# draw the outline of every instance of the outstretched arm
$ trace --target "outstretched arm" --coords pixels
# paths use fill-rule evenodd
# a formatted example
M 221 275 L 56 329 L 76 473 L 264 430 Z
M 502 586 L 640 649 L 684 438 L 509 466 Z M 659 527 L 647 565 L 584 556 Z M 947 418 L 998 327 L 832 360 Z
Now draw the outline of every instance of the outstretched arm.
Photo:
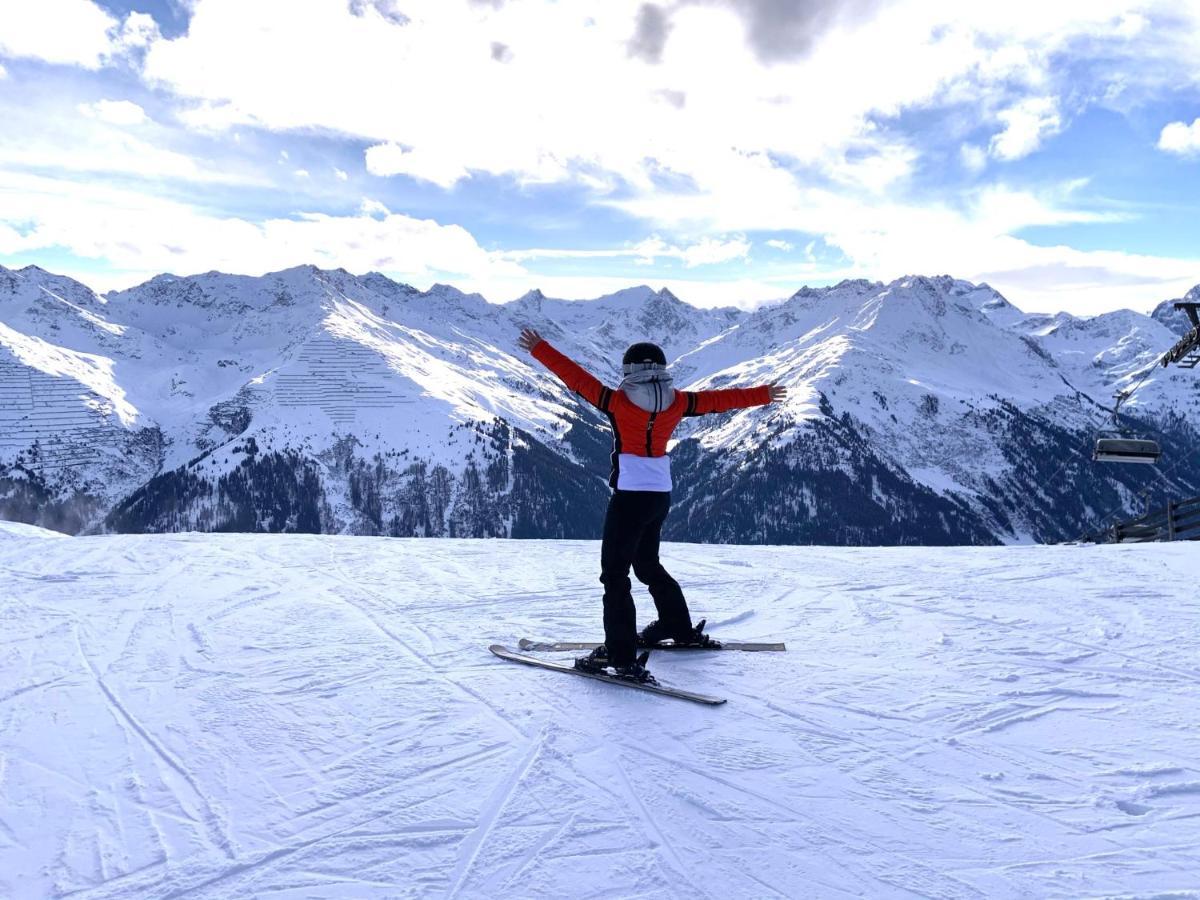
M 746 408 L 784 400 L 787 394 L 786 386 L 775 384 L 751 388 L 738 388 L 683 392 L 688 401 L 685 416 L 696 416 L 742 408 Z
M 590 403 L 602 410 L 606 409 L 608 400 L 613 392 L 604 386 L 597 378 L 554 348 L 534 330 L 527 328 L 522 331 L 518 341 L 519 345 L 550 370 L 569 388 L 577 393 Z

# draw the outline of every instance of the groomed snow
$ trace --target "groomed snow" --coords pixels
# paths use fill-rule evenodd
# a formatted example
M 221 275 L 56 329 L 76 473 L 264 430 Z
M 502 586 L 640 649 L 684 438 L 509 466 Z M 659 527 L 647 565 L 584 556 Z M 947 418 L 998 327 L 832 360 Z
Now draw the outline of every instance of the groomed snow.
M 0 541 L 21 538 L 27 539 L 48 538 L 66 538 L 68 535 L 41 527 L 22 523 L 0 521 Z
M 299 536 L 186 535 L 38 540 L 8 533 L 0 545 L 0 895 L 7 897 L 676 897 L 988 897 L 1195 896 L 1200 890 L 1200 557 L 1196 546 L 847 549 L 666 545 L 664 556 L 716 633 L 733 638 L 787 640 L 787 654 L 655 655 L 651 666 L 663 681 L 730 698 L 726 707 L 707 708 L 499 661 L 486 652 L 489 642 L 595 636 L 600 617 L 595 542 L 435 541 Z

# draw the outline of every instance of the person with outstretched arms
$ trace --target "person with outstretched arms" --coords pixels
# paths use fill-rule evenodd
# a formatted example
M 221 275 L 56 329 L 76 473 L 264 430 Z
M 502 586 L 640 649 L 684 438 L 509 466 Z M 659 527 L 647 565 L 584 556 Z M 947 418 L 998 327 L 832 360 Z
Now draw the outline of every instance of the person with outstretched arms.
M 623 379 L 616 389 L 605 386 L 593 375 L 554 348 L 535 330 L 524 328 L 517 342 L 572 390 L 607 416 L 614 436 L 609 484 L 612 489 L 603 529 L 600 579 L 604 586 L 603 601 L 604 643 L 574 665 L 591 673 L 608 670 L 621 677 L 643 682 L 655 680 L 637 659 L 637 649 L 670 640 L 676 644 L 707 645 L 712 641 L 692 620 L 683 591 L 659 560 L 660 533 L 671 504 L 672 480 L 667 445 L 674 429 L 684 417 L 698 416 L 783 401 L 787 388 L 777 384 L 717 390 L 685 391 L 674 389 L 663 350 L 652 343 L 635 343 L 626 350 L 622 362 Z M 636 578 L 647 586 L 659 616 L 638 634 L 629 574 L 631 567 Z

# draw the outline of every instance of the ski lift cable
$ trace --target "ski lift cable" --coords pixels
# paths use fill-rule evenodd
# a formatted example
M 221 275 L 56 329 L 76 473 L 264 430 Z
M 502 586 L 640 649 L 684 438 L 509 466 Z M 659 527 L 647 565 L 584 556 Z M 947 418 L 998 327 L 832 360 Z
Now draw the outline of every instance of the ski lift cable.
M 1145 381 L 1153 371 L 1161 365 L 1163 357 L 1160 357 L 1147 367 L 1141 376 L 1133 386 L 1123 391 L 1118 391 L 1112 413 L 1115 421 L 1118 414 L 1120 405 L 1131 397 Z
M 1039 486 L 1043 488 L 1048 488 L 1053 485 L 1072 462 L 1077 462 L 1079 457 L 1084 456 L 1087 447 L 1094 441 L 1090 434 L 1089 434 L 1078 448 L 1078 452 L 1067 457 L 1052 476 L 1039 482 Z
M 1081 444 L 1077 453 L 1067 457 L 1053 475 L 1039 482 L 1040 487 L 1047 488 L 1053 485 L 1071 463 L 1076 461 L 1079 456 L 1084 455 L 1085 450 L 1095 440 L 1090 433 Z M 1149 376 L 1159 364 L 1160 360 L 1156 359 L 1146 370 L 1136 384 L 1125 392 L 1119 392 L 1118 397 L 1122 393 L 1127 397 L 1135 391 Z M 1111 416 L 1115 416 L 1115 412 L 1119 405 L 1119 401 L 1111 412 L 1101 406 Z M 1100 422 L 1096 422 L 1089 431 L 1094 431 L 1098 429 Z
M 1132 385 L 1115 393 L 1115 401 L 1111 411 L 1111 430 L 1107 432 L 1100 430 L 1097 436 L 1092 456 L 1093 461 L 1111 463 L 1139 463 L 1157 465 L 1161 456 L 1161 448 L 1155 440 L 1130 435 L 1122 426 L 1120 416 L 1121 405 L 1132 397 L 1158 365 L 1157 361 L 1147 367 Z

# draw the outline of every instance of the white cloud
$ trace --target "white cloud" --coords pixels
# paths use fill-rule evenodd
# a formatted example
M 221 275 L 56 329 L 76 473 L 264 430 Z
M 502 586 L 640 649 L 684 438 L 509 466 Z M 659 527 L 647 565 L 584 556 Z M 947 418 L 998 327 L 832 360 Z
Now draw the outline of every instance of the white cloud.
M 262 184 L 262 180 L 235 166 L 222 166 L 162 146 L 162 135 L 147 118 L 135 134 L 125 127 L 113 125 L 103 119 L 115 111 L 116 118 L 132 118 L 133 111 L 123 106 L 87 110 L 91 115 L 40 115 L 36 108 L 6 110 L 8 128 L 0 128 L 0 168 L 71 173 L 120 173 L 146 179 L 172 179 L 192 183 Z
M 1035 226 L 1055 226 L 1120 222 L 1129 220 L 1128 214 L 1115 212 L 1095 212 L 1073 206 L 1074 198 L 1087 187 L 1087 180 L 1079 179 L 1037 192 L 1013 189 L 998 185 L 987 186 L 970 195 L 970 201 L 963 213 L 966 223 L 998 236 L 1011 234 Z
M 305 169 L 299 168 L 293 171 L 293 175 L 298 178 L 307 179 L 310 177 L 310 173 Z
M 785 252 L 790 252 L 795 246 L 786 240 L 775 239 L 770 239 L 765 242 L 767 246 Z
M 404 174 L 445 187 L 450 187 L 468 174 L 465 168 L 447 157 L 428 151 L 405 149 L 396 144 L 388 143 L 369 147 L 365 152 L 365 163 L 368 173 L 382 177 Z
M 1015 0 L 1002 4 L 964 4 L 959 0 L 898 0 L 882 5 L 877 17 L 828 32 L 807 55 L 765 66 L 745 43 L 743 23 L 728 4 L 676 4 L 658 65 L 648 65 L 626 53 L 643 0 L 495 3 L 404 0 L 404 25 L 383 24 L 379 7 L 332 0 L 300 4 L 277 0 L 189 0 L 193 14 L 186 34 L 167 41 L 134 16 L 92 30 L 91 48 L 58 55 L 92 67 L 122 52 L 145 51 L 145 80 L 178 103 L 176 114 L 189 128 L 212 132 L 243 125 L 289 134 L 332 134 L 363 142 L 367 171 L 380 177 L 411 176 L 448 189 L 475 174 L 512 176 L 521 184 L 568 182 L 587 192 L 590 200 L 638 216 L 642 234 L 657 230 L 670 239 L 615 251 L 629 260 L 675 259 L 694 267 L 746 256 L 750 246 L 740 235 L 760 230 L 817 234 L 859 274 L 1018 271 L 1014 266 L 1083 265 L 1068 248 L 1050 251 L 1011 238 L 1012 230 L 1034 221 L 1096 221 L 1066 198 L 1002 189 L 960 200 L 928 191 L 910 202 L 910 173 L 955 154 L 969 171 L 986 169 L 985 150 L 1005 161 L 1032 154 L 1089 103 L 1132 100 L 1153 86 L 1195 84 L 1196 1 Z M 107 136 L 19 143 L 0 134 L 0 158 L 32 168 L 45 149 L 44 168 L 135 172 L 143 161 L 155 173 L 190 179 L 213 177 L 212 168 L 163 146 Z M 948 110 L 970 127 L 901 135 L 903 112 Z M 38 59 L 51 53 L 36 40 L 64 43 L 64 36 L 4 27 L 5 4 L 0 0 L 0 55 L 15 41 Z M 1101 265 L 1119 279 L 1149 277 L 1115 256 Z M 27 8 L 53 8 L 101 11 L 86 0 L 46 0 Z M 497 65 L 489 50 L 496 41 L 515 49 L 505 65 Z M 1174 122 L 1159 140 L 1164 150 L 1187 126 Z M 989 122 L 999 132 L 978 146 L 978 126 Z M 1061 66 L 1065 54 L 1078 61 L 1103 60 L 1104 66 Z M 322 47 L 321 65 L 313 65 L 312 47 Z M 387 221 L 391 213 L 350 218 Z M 279 169 L 266 160 L 282 180 L 295 164 Z M 244 269 L 262 267 L 234 254 Z
M 3 65 L 0 65 L 0 79 L 6 78 L 8 74 L 7 71 Z
M 662 258 L 682 260 L 688 268 L 746 258 L 752 245 L 742 236 L 727 239 L 705 238 L 682 247 L 668 243 L 657 236 L 652 236 L 634 245 L 622 248 L 600 249 L 575 249 L 563 248 L 512 250 L 499 252 L 503 258 L 513 260 L 548 259 L 596 259 L 631 258 L 640 263 L 652 263 Z
M 960 159 L 964 167 L 969 171 L 976 174 L 983 171 L 986 167 L 987 163 L 987 153 L 981 148 L 975 145 L 964 143 L 960 148 Z
M 81 258 L 105 260 L 116 270 L 183 273 L 212 270 L 255 274 L 308 263 L 331 268 L 343 266 L 356 271 L 383 270 L 402 273 L 413 279 L 452 276 L 467 278 L 529 278 L 523 267 L 482 249 L 468 231 L 459 226 L 387 212 L 383 216 L 306 214 L 255 221 L 212 214 L 177 202 L 88 182 L 66 181 L 0 170 L 0 192 L 6 199 L 0 211 L 0 256 L 60 248 Z
M 806 265 L 777 273 L 793 288 L 804 281 L 834 277 L 865 277 L 887 281 L 909 274 L 949 273 L 962 278 L 987 280 L 1017 303 L 1031 310 L 1066 310 L 1091 314 L 1120 306 L 1147 309 L 1182 286 L 1176 297 L 1196 283 L 1200 258 L 1178 259 L 1111 252 L 1078 251 L 1066 246 L 1040 247 L 1011 235 L 1027 227 L 1116 221 L 1120 217 L 1073 207 L 1072 198 L 1083 186 L 1072 182 L 1041 194 L 995 186 L 969 194 L 962 204 L 901 202 L 878 198 L 861 199 L 825 190 L 793 187 L 778 195 L 772 226 L 822 235 L 823 243 L 844 255 L 846 263 L 838 269 Z M 734 187 L 710 196 L 678 195 L 667 201 L 662 198 L 615 201 L 611 204 L 639 217 L 651 218 L 662 229 L 694 228 L 698 222 L 709 222 L 720 231 L 748 230 L 762 213 L 753 200 Z M 1041 283 L 1039 273 L 1057 273 Z
M 113 48 L 109 31 L 119 26 L 118 21 L 91 0 L 37 0 L 33 2 L 15 2 L 0 3 L 0 55 L 22 58 L 32 58 L 52 63 L 69 64 L 94 69 L 100 66 Z
M 765 302 L 784 299 L 792 293 L 799 282 L 778 283 L 755 278 L 727 279 L 717 282 L 696 278 L 684 278 L 676 276 L 643 275 L 638 278 L 656 288 L 665 287 L 684 301 L 699 307 L 733 306 L 751 310 Z M 598 275 L 546 275 L 536 274 L 515 278 L 464 279 L 455 283 L 460 289 L 479 292 L 489 300 L 503 302 L 519 297 L 534 287 L 540 288 L 547 296 L 568 299 L 590 299 L 625 289 L 638 282 L 629 278 Z
M 132 12 L 120 21 L 92 0 L 8 0 L 0 4 L 0 56 L 33 59 L 48 63 L 78 66 L 87 69 L 97 69 L 119 58 L 143 51 L 161 36 L 155 20 L 149 14 Z
M 110 35 L 113 45 L 112 52 L 119 54 L 132 52 L 146 49 L 155 41 L 161 38 L 161 33 L 155 20 L 148 14 L 137 12 L 131 12 L 117 29 L 111 30 Z
M 751 244 L 742 237 L 724 241 L 711 238 L 705 238 L 700 241 L 688 247 L 683 251 L 682 258 L 686 266 L 690 268 L 702 265 L 716 264 L 737 259 L 744 259 L 748 256 Z
M 1163 151 L 1182 156 L 1192 156 L 1200 154 L 1200 118 L 1196 118 L 1190 126 L 1182 121 L 1170 123 L 1162 129 L 1157 146 Z
M 144 109 L 138 104 L 125 100 L 111 100 L 104 99 L 88 104 L 81 104 L 77 107 L 83 115 L 117 125 L 135 125 L 143 123 L 147 118 Z
M 1039 148 L 1044 139 L 1059 132 L 1062 126 L 1062 120 L 1055 97 L 1030 97 L 1000 112 L 997 117 L 1005 124 L 1005 129 L 990 140 L 989 151 L 993 157 L 1007 161 L 1023 158 Z
M 902 183 L 912 171 L 919 154 L 909 145 L 898 142 L 880 144 L 874 151 L 842 160 L 831 161 L 828 165 L 828 171 L 835 180 L 851 189 L 860 188 L 873 194 L 882 194 L 894 185 Z
M 176 111 L 176 118 L 187 127 L 200 132 L 215 133 L 222 133 L 237 125 L 247 123 L 246 119 L 231 103 L 215 103 L 203 101 L 198 103 L 184 102 Z M 240 137 L 235 134 L 235 141 Z
M 1145 15 L 1138 12 L 1130 12 L 1120 17 L 1115 30 L 1116 34 L 1124 38 L 1133 38 L 1145 31 L 1149 24 L 1149 22 Z
M 95 181 L 72 182 L 0 170 L 0 256 L 63 249 L 79 258 L 105 260 L 115 272 L 102 280 L 84 275 L 81 280 L 98 287 L 119 287 L 163 271 L 183 273 L 213 270 L 257 274 L 304 263 L 359 272 L 381 270 L 421 287 L 442 279 L 495 300 L 511 299 L 538 285 L 555 297 L 588 297 L 629 286 L 630 278 L 598 275 L 544 276 L 530 273 L 519 260 L 606 257 L 694 260 L 737 257 L 749 243 L 738 237 L 678 246 L 653 237 L 633 246 L 608 250 L 485 251 L 464 228 L 389 212 L 384 205 L 366 198 L 357 216 L 306 214 L 255 221 L 215 215 L 169 200 L 103 186 Z M 988 281 L 1024 308 L 1092 313 L 1123 306 L 1146 309 L 1168 296 L 1181 296 L 1195 283 L 1200 261 L 1108 252 L 1084 252 L 1065 247 L 1036 247 L 1006 234 L 1023 222 L 1058 223 L 1086 220 L 1092 215 L 1057 205 L 1066 197 L 1040 198 L 1019 192 L 995 190 L 978 194 L 968 209 L 924 208 L 878 202 L 869 208 L 812 192 L 805 199 L 814 224 L 824 219 L 828 244 L 854 261 L 834 271 L 815 262 L 800 262 L 758 279 L 653 278 L 685 299 L 703 305 L 747 305 L 788 295 L 804 283 L 825 283 L 845 277 L 894 278 L 913 273 L 940 273 L 950 269 L 955 276 Z
M 702 192 L 733 168 L 758 185 L 769 180 L 754 167 L 782 170 L 794 163 L 834 179 L 846 189 L 880 193 L 903 186 L 922 152 L 875 122 L 911 109 L 966 103 L 981 117 L 1004 124 L 990 146 L 996 158 L 1013 159 L 1030 153 L 1063 124 L 1060 94 L 1076 86 L 1064 84 L 1054 61 L 1067 49 L 1114 55 L 1114 66 L 1126 68 L 1151 55 L 1144 42 L 1169 40 L 1159 29 L 1138 28 L 1125 0 L 1060 0 L 1054 3 L 963 4 L 949 0 L 903 0 L 883 5 L 877 17 L 824 34 L 807 56 L 765 66 L 745 43 L 745 28 L 731 4 L 677 4 L 658 66 L 629 58 L 627 49 L 643 6 L 641 0 L 485 4 L 408 0 L 403 27 L 382 27 L 376 15 L 354 15 L 345 2 L 305 3 L 303 15 L 282 0 L 196 0 L 186 36 L 152 43 L 145 62 L 148 79 L 191 99 L 183 119 L 196 127 L 220 128 L 243 122 L 279 131 L 317 127 L 360 138 L 371 144 L 364 158 L 369 171 L 380 176 L 406 175 L 448 188 L 473 172 L 513 175 L 523 183 L 576 180 L 600 191 L 615 178 L 646 193 L 658 189 L 649 169 L 690 179 Z M 498 40 L 520 50 L 498 67 L 487 49 Z M 403 85 L 384 101 L 367 85 Z M 682 104 L 663 104 L 663 91 L 686 95 Z M 323 65 L 312 66 L 311 47 L 322 46 Z M 264 53 L 272 59 L 271 78 L 261 75 Z M 1148 0 L 1147 9 L 1171 8 L 1164 0 Z

